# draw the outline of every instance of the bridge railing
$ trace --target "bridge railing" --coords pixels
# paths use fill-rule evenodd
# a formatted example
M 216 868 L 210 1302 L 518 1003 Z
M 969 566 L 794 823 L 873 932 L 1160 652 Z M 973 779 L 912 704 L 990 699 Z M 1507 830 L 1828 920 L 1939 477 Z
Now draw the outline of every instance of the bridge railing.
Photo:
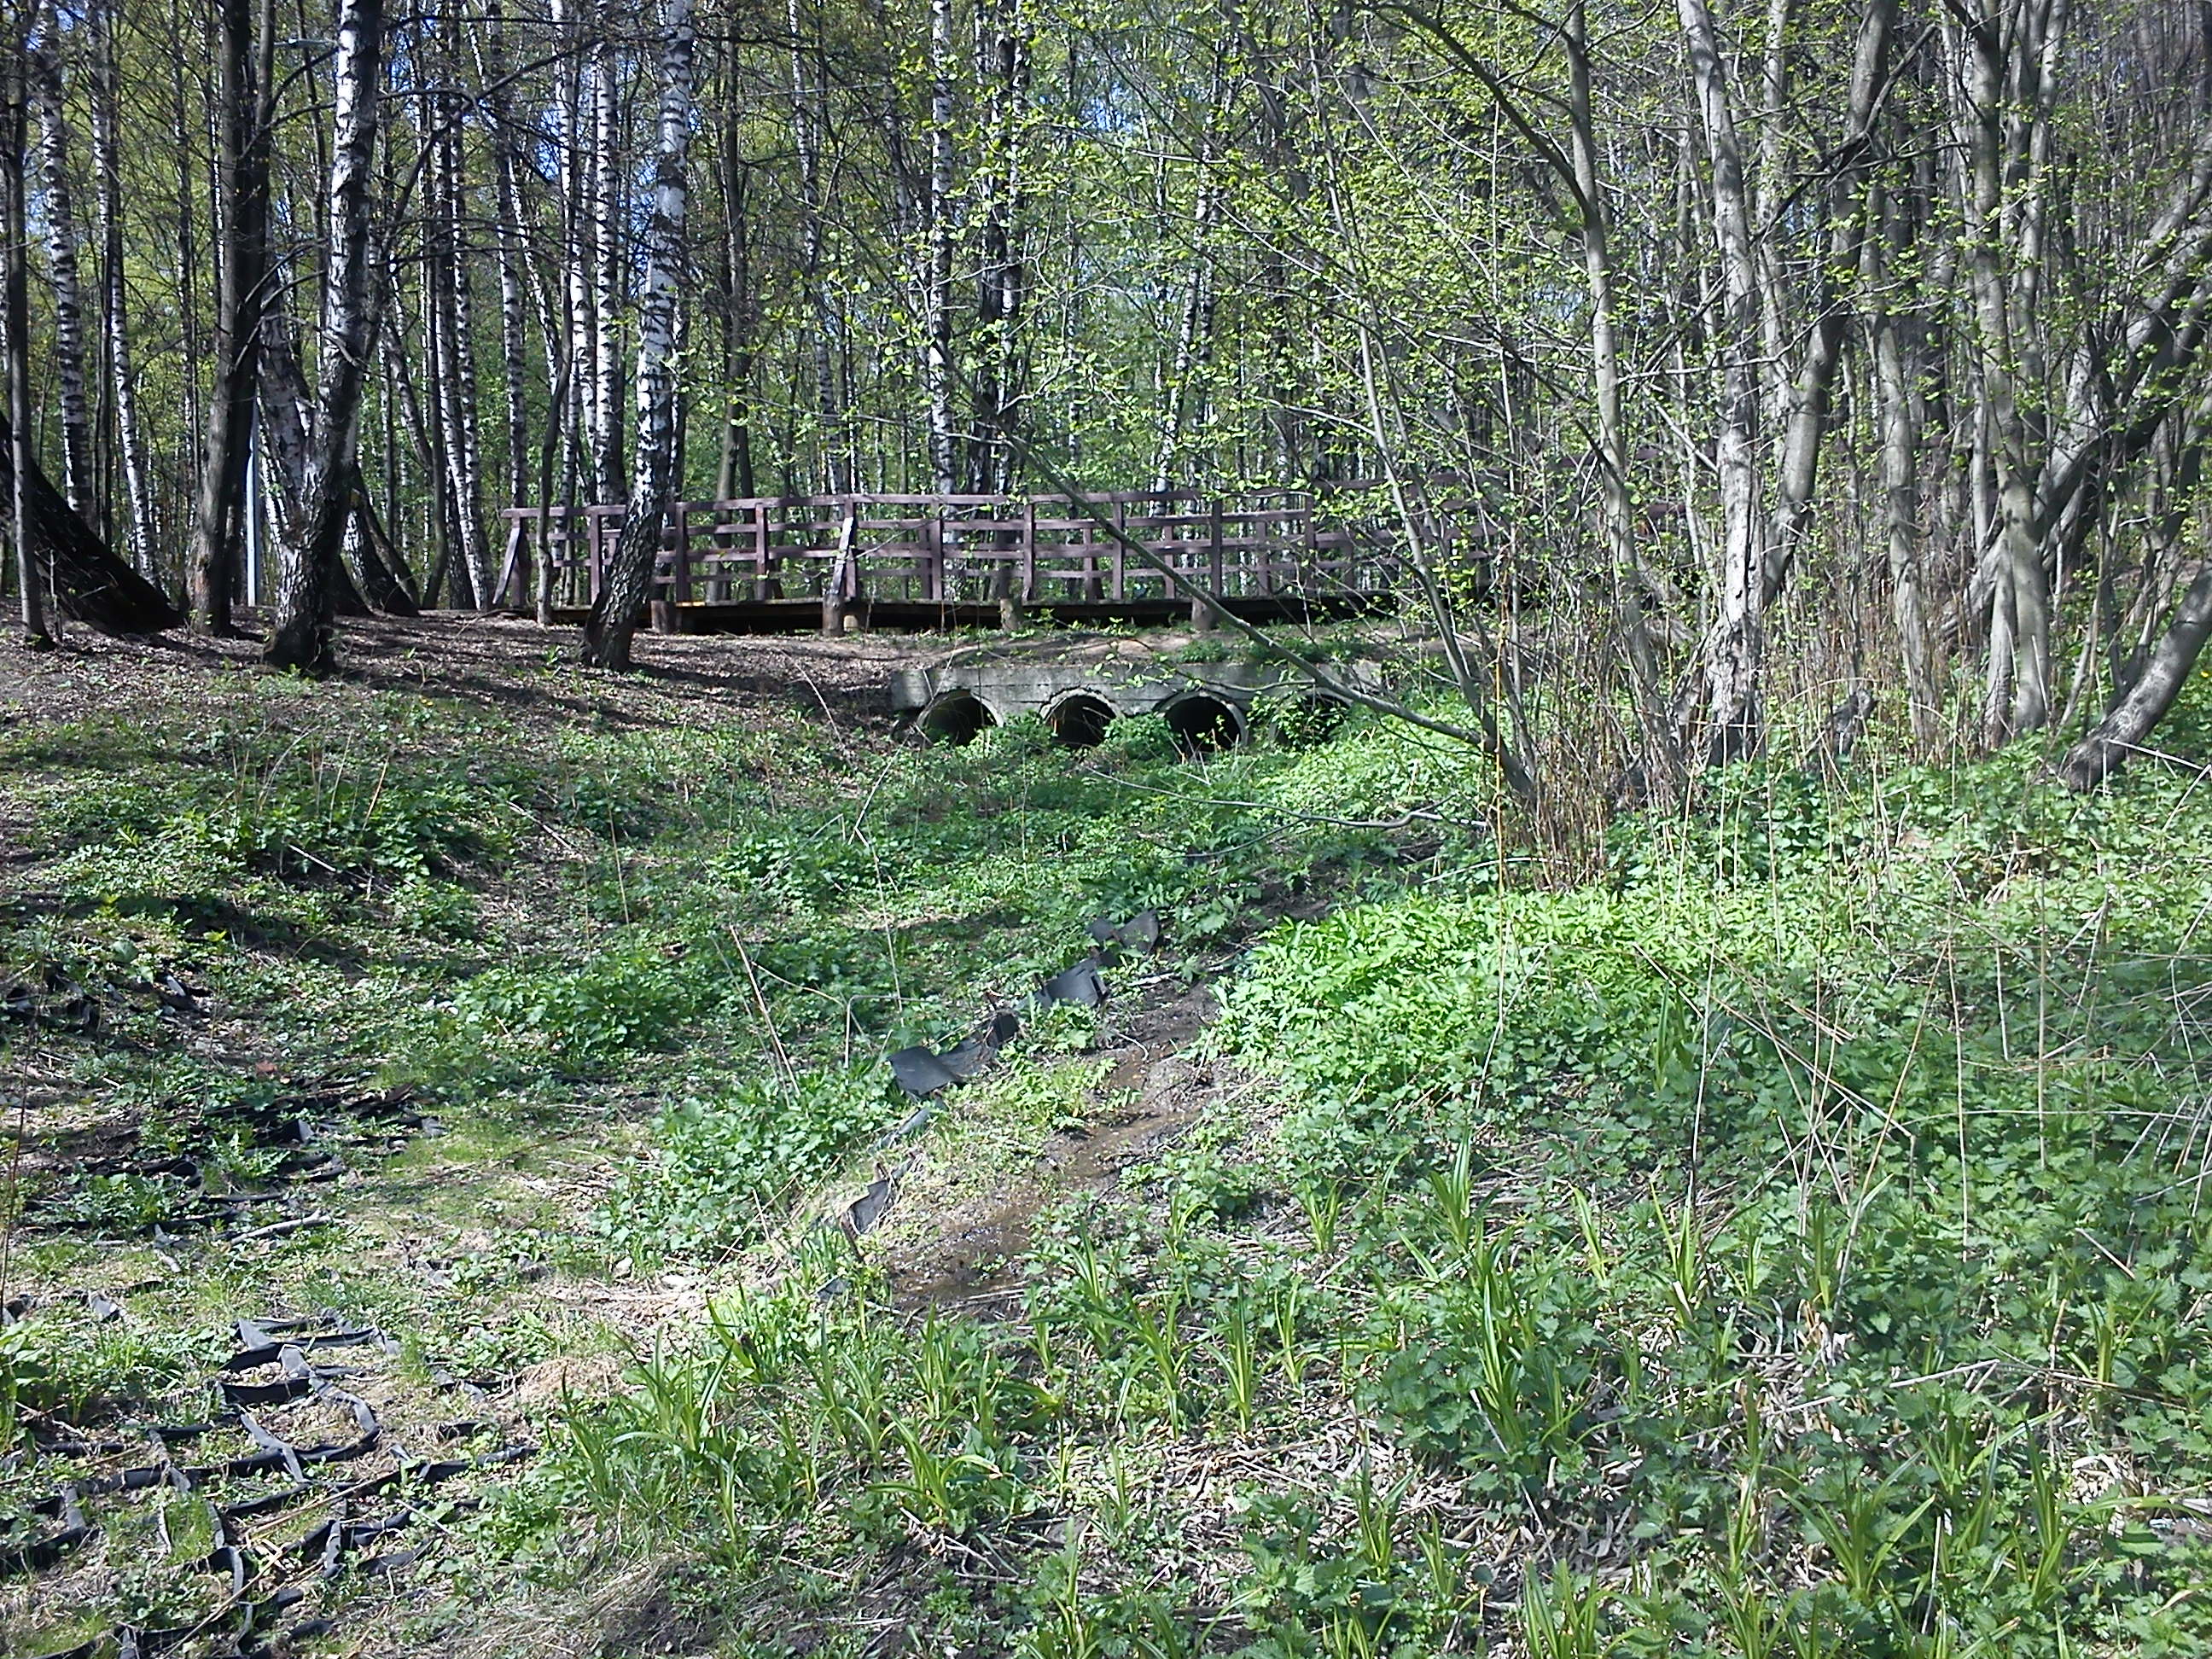
M 739 498 L 673 503 L 665 523 L 652 598 L 682 604 L 828 597 L 842 601 L 892 600 L 949 606 L 1011 599 L 1024 605 L 1188 599 L 1194 586 L 1223 597 L 1375 594 L 1395 586 L 1395 539 L 1376 520 L 1382 502 L 1370 492 L 1321 497 L 1302 491 L 1264 492 L 1228 500 L 1185 489 L 1061 496 L 853 495 Z M 627 513 L 622 504 L 511 507 L 499 599 L 520 608 L 530 600 L 533 565 L 550 569 L 556 607 L 586 606 L 596 598 Z M 1132 542 L 1170 568 L 1164 572 L 1132 552 Z

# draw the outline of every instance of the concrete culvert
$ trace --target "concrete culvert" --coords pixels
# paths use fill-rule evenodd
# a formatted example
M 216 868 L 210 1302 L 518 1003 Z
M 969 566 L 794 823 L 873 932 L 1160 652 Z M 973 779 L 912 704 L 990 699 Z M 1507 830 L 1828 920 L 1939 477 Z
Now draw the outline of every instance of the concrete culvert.
M 1176 699 L 1160 710 L 1179 748 L 1188 753 L 1213 750 L 1234 746 L 1243 736 L 1244 720 L 1241 711 L 1229 700 L 1203 693 L 1192 693 Z
M 998 723 L 988 707 L 966 690 L 955 689 L 941 694 L 923 710 L 919 720 L 920 730 L 929 741 L 959 746 L 967 744 L 985 730 Z
M 1082 749 L 1094 748 L 1103 742 L 1116 712 L 1104 698 L 1091 692 L 1073 691 L 1061 697 L 1044 712 L 1043 720 L 1055 739 L 1064 746 Z

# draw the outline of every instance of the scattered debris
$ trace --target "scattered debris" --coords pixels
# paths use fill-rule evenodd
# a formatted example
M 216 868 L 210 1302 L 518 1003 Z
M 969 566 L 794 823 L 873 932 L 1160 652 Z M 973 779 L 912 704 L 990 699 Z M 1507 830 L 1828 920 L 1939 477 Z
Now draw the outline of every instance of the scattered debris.
M 31 1521 L 54 1523 L 40 1534 L 16 1538 L 28 1525 L 0 1523 L 0 1577 L 49 1570 L 100 1533 L 97 1500 L 166 1491 L 199 1497 L 214 1519 L 213 1547 L 200 1565 L 225 1581 L 223 1608 L 186 1626 L 120 1628 L 40 1659 L 90 1659 L 95 1653 L 154 1654 L 190 1638 L 223 1637 L 239 1651 L 260 1651 L 270 1638 L 293 1642 L 329 1631 L 328 1620 L 312 1620 L 280 1631 L 279 1615 L 307 1599 L 302 1587 L 284 1584 L 254 1600 L 248 1589 L 309 1566 L 325 1580 L 348 1570 L 371 1574 L 394 1572 L 418 1558 L 416 1548 L 366 1554 L 364 1547 L 408 1528 L 417 1515 L 409 1504 L 355 1519 L 356 1506 L 396 1488 L 412 1492 L 532 1455 L 538 1448 L 520 1441 L 472 1456 L 415 1458 L 395 1443 L 371 1403 L 343 1386 L 366 1374 L 361 1366 L 319 1364 L 319 1356 L 338 1351 L 398 1357 L 402 1345 L 379 1328 L 350 1326 L 330 1310 L 312 1318 L 237 1321 L 238 1347 L 208 1379 L 215 1408 L 204 1421 L 129 1423 L 140 1439 L 33 1441 L 31 1457 L 121 1460 L 137 1448 L 151 1453 L 147 1461 L 65 1481 L 30 1508 Z M 321 1512 L 321 1521 L 288 1543 L 266 1541 L 267 1527 L 243 1523 L 303 1508 Z M 252 1449 L 198 1462 L 179 1462 L 180 1453 L 228 1437 Z M 441 1442 L 490 1431 L 493 1425 L 471 1419 L 439 1428 Z M 386 1467 L 364 1475 L 355 1467 L 374 1455 Z

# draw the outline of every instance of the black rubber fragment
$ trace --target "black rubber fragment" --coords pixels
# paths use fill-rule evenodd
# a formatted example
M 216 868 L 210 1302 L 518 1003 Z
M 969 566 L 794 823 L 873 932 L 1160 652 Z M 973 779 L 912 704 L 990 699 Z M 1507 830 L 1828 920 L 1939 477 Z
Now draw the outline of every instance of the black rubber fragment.
M 1108 951 L 1130 951 L 1140 955 L 1150 955 L 1158 948 L 1163 936 L 1158 910 L 1149 908 L 1119 925 L 1105 915 L 1094 918 L 1088 925 L 1088 932 L 1094 941 Z
M 959 1081 L 958 1076 L 928 1046 L 917 1044 L 892 1052 L 886 1057 L 895 1081 L 908 1096 L 924 1100 Z
M 879 1222 L 892 1203 L 896 1193 L 896 1179 L 887 1175 L 877 1178 L 847 1209 L 845 1218 L 846 1228 L 856 1237 L 869 1231 Z
M 1041 1009 L 1064 1003 L 1084 1007 L 1098 1007 L 1104 1003 L 1108 993 L 1096 957 L 1086 957 L 1047 980 L 1033 999 Z

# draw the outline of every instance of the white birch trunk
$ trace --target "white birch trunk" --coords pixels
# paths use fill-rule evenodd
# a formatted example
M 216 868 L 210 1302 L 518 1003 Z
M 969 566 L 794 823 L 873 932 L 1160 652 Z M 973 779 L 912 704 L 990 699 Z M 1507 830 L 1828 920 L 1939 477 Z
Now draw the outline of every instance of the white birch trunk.
M 603 37 L 592 57 L 592 143 L 591 214 L 592 230 L 590 307 L 594 351 L 590 447 L 594 491 L 599 501 L 611 501 L 623 498 L 623 362 L 618 315 L 622 297 L 622 183 L 618 90 L 613 46 Z
M 1765 650 L 1765 547 L 1759 368 L 1752 357 L 1760 338 L 1759 279 L 1741 154 L 1717 32 L 1705 0 L 1678 0 L 1706 150 L 1710 209 L 1722 275 L 1722 303 L 1717 323 L 1722 365 L 1717 460 L 1723 521 L 1717 579 L 1718 612 L 1705 652 L 1708 759 L 1716 764 L 1757 753 L 1763 737 L 1759 689 Z
M 118 112 L 115 33 L 115 0 L 101 0 L 90 16 L 94 30 L 93 146 L 96 216 L 100 240 L 104 310 L 105 367 L 111 384 L 124 488 L 125 545 L 134 568 L 150 578 L 157 568 L 154 508 L 131 339 L 125 265 L 125 232 L 118 136 Z
M 691 119 L 694 37 L 690 0 L 667 0 L 664 18 L 654 191 L 645 289 L 639 310 L 639 356 L 636 376 L 637 460 L 623 525 L 586 628 L 582 659 L 589 665 L 626 669 L 639 611 L 650 595 L 668 508 L 679 477 L 678 392 L 679 290 L 686 261 L 687 158 Z
M 44 191 L 43 215 L 49 281 L 52 293 L 53 358 L 63 443 L 64 493 L 73 510 L 91 520 L 96 489 L 85 365 L 84 319 L 74 194 L 68 159 L 68 131 L 59 58 L 51 35 L 32 50 L 31 76 L 40 120 Z
M 342 0 L 337 19 L 332 152 L 328 188 L 327 246 L 314 431 L 316 453 L 302 533 L 283 544 L 274 622 L 266 655 L 270 665 L 309 673 L 325 673 L 331 667 L 331 577 L 339 560 L 353 499 L 351 484 L 361 398 L 376 336 L 369 296 L 370 191 L 377 133 L 382 62 L 383 0 Z

